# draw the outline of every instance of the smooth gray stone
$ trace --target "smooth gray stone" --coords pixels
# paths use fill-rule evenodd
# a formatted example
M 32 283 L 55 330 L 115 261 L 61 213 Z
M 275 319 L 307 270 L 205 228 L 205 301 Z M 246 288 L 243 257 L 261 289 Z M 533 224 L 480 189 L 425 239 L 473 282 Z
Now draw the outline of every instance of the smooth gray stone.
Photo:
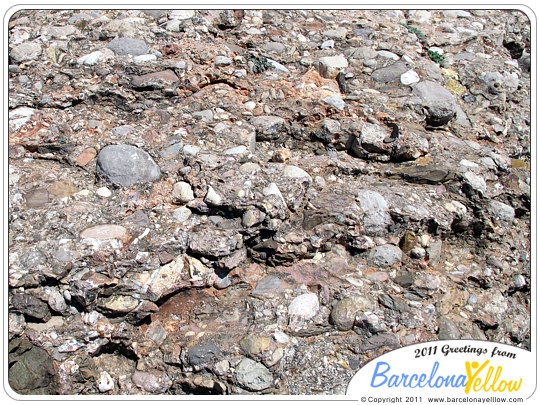
M 97 158 L 96 168 L 97 176 L 116 185 L 128 187 L 138 183 L 146 183 L 155 181 L 159 179 L 161 173 L 159 167 L 148 153 L 136 147 L 128 145 L 111 145 L 102 149 Z

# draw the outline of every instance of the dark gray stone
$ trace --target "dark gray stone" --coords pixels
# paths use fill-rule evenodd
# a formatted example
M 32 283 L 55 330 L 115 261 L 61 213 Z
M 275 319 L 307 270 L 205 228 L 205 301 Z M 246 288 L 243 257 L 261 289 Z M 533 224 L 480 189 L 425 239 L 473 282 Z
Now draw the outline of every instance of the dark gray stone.
M 171 160 L 178 156 L 183 149 L 184 145 L 180 142 L 179 143 L 175 143 L 169 146 L 163 151 L 161 153 L 161 157 L 165 160 Z
M 414 279 L 412 274 L 408 272 L 407 272 L 397 276 L 393 281 L 397 284 L 398 284 L 404 288 L 408 288 L 414 283 Z
M 518 60 L 518 62 L 522 70 L 525 71 L 530 72 L 531 68 L 531 55 L 527 53 L 524 53 Z
M 98 155 L 96 170 L 98 177 L 117 185 L 128 187 L 138 183 L 147 183 L 159 180 L 161 172 L 159 167 L 148 153 L 138 148 L 128 145 L 113 145 L 105 147 Z
M 461 339 L 461 333 L 457 325 L 452 320 L 445 317 L 439 317 L 439 340 L 446 340 Z
M 398 337 L 391 333 L 383 333 L 374 335 L 369 338 L 365 341 L 363 341 L 357 349 L 358 353 L 366 353 L 378 349 L 382 347 L 388 347 L 395 348 L 399 347 L 400 342 Z
M 361 38 L 367 39 L 372 37 L 375 35 L 375 31 L 373 29 L 369 28 L 359 28 L 353 30 L 353 34 L 358 37 L 363 37 Z
M 358 357 L 349 355 L 348 358 L 348 363 L 351 368 L 351 369 L 356 370 L 360 367 L 360 361 Z
M 9 363 L 12 364 L 8 373 L 8 379 L 10 387 L 16 392 L 22 394 L 54 394 L 54 377 L 56 373 L 52 360 L 46 350 L 37 347 L 25 340 L 16 339 L 16 341 L 10 343 Z
M 149 225 L 150 224 L 150 220 L 148 216 L 144 211 L 140 210 L 136 211 L 132 214 L 127 217 L 126 216 L 125 222 L 129 224 L 132 224 L 136 226 L 145 227 Z
M 213 361 L 221 352 L 218 346 L 213 343 L 207 343 L 193 346 L 189 349 L 187 355 L 188 362 L 193 366 L 198 366 L 206 364 Z
M 282 280 L 275 276 L 269 275 L 260 280 L 253 291 L 253 294 L 258 295 L 262 295 L 275 293 L 280 291 L 284 286 Z
M 394 310 L 398 312 L 411 312 L 407 303 L 404 299 L 386 294 L 381 294 L 378 298 L 380 304 L 384 306 L 389 309 Z
M 420 184 L 440 184 L 451 178 L 455 173 L 449 168 L 439 165 L 427 165 L 423 166 L 414 166 L 406 167 L 400 170 L 400 175 L 408 182 Z
M 13 307 L 21 312 L 26 315 L 42 321 L 47 322 L 51 318 L 51 314 L 49 308 L 47 304 L 39 299 L 29 294 L 23 293 L 18 293 L 13 295 L 12 299 L 12 303 Z

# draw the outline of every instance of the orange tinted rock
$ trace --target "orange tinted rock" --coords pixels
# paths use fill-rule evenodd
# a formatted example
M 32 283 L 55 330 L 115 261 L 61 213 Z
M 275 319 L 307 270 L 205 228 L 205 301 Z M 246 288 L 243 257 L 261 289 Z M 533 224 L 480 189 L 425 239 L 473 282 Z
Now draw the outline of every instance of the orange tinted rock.
M 82 151 L 77 160 L 76 164 L 81 167 L 85 166 L 96 157 L 97 153 L 95 149 L 93 148 L 86 148 L 86 149 Z
M 260 265 L 256 263 L 252 263 L 246 266 L 237 267 L 230 272 L 228 276 L 236 282 L 241 282 L 254 284 L 258 282 L 264 275 L 264 271 Z

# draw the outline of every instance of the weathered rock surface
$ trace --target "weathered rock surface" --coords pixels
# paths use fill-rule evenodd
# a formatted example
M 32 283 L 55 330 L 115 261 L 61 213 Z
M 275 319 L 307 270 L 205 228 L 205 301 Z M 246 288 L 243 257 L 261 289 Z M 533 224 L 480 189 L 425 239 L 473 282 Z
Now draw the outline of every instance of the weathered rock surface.
M 15 339 L 10 342 L 10 348 L 9 359 L 10 367 L 8 379 L 10 386 L 13 390 L 22 394 L 55 394 L 55 379 L 56 373 L 53 361 L 46 350 L 35 346 L 27 340 Z
M 239 385 L 250 391 L 260 391 L 270 387 L 273 382 L 272 375 L 266 367 L 248 358 L 243 358 L 237 367 L 235 376 Z
M 531 142 L 530 80 L 531 26 L 524 12 L 509 10 L 83 10 L 27 10 L 11 14 L 8 26 L 9 133 L 8 142 L 8 295 L 9 383 L 19 394 L 100 395 L 323 395 L 344 394 L 351 377 L 361 366 L 394 348 L 441 339 L 478 339 L 531 348 Z
M 456 114 L 456 105 L 454 97 L 449 91 L 436 82 L 430 81 L 422 81 L 414 86 L 413 92 L 421 98 L 422 104 L 427 111 L 427 115 L 426 119 L 428 124 L 436 126 L 447 124 Z
M 120 55 L 131 55 L 135 56 L 144 54 L 148 51 L 148 47 L 144 40 L 139 39 L 135 38 L 124 38 L 120 37 L 114 39 L 108 43 L 107 47 L 112 50 L 115 54 Z

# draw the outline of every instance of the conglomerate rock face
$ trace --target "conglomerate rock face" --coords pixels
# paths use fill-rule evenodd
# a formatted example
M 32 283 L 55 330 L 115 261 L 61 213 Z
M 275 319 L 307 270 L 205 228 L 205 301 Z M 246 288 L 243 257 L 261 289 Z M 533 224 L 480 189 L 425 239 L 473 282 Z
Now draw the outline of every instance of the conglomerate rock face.
M 9 20 L 9 383 L 17 393 L 35 394 L 343 394 L 354 373 L 369 360 L 398 347 L 438 339 L 481 339 L 530 348 L 530 24 L 524 13 L 507 10 L 263 10 L 21 10 Z

